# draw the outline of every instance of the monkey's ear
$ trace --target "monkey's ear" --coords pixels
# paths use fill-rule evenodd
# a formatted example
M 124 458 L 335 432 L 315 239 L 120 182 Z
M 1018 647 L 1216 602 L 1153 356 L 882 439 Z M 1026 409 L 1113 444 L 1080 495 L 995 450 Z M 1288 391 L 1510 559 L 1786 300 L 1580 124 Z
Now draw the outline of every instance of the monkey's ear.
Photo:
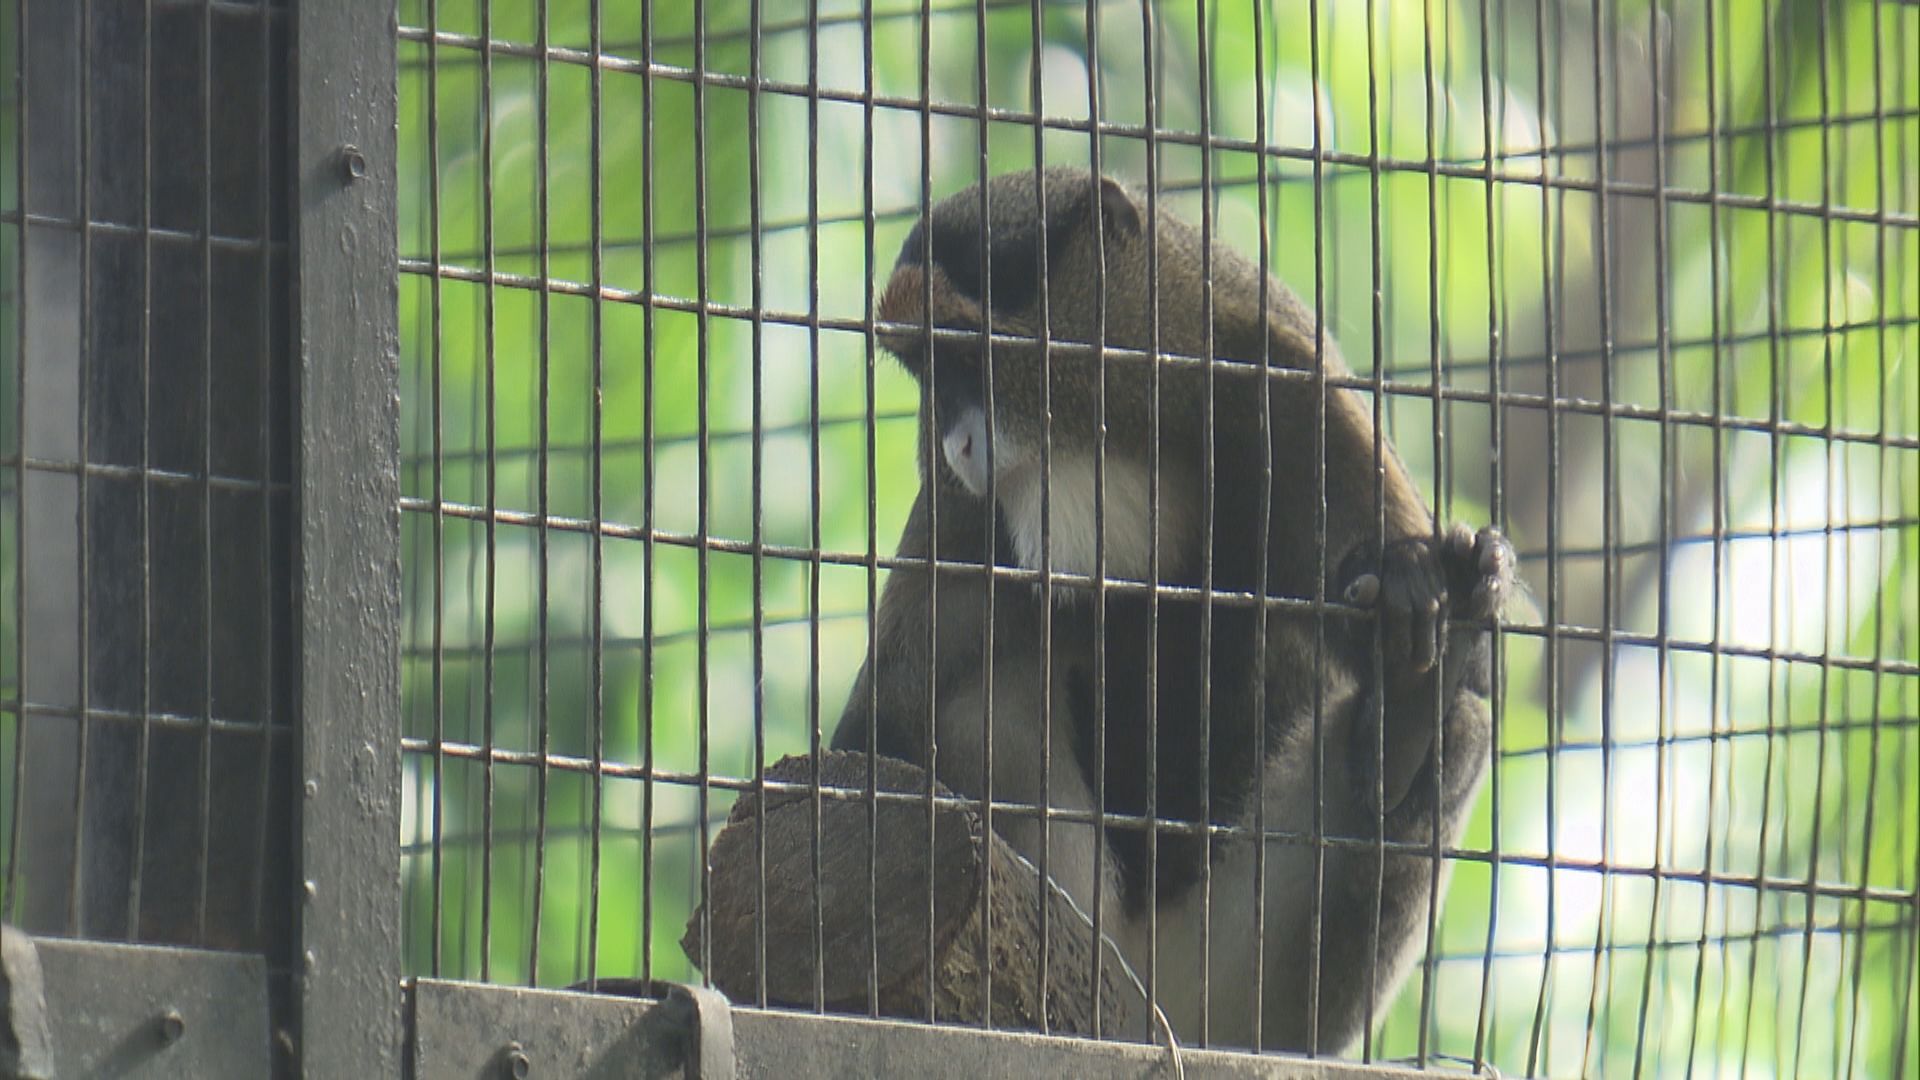
M 1102 176 L 1100 182 L 1101 218 L 1105 230 L 1112 236 L 1137 237 L 1141 230 L 1140 211 L 1131 194 L 1113 178 Z

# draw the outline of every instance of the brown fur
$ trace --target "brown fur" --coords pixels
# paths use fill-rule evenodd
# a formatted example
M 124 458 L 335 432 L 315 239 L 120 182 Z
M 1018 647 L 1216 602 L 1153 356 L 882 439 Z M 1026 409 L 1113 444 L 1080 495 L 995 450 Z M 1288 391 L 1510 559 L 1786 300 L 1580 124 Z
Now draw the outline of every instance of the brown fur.
M 1204 246 L 1198 231 L 1114 182 L 1065 168 L 995 177 L 984 230 L 979 187 L 943 200 L 907 244 L 878 305 L 879 338 L 922 383 L 921 485 L 899 545 L 899 556 L 978 565 L 1014 563 L 1005 513 L 962 488 L 938 449 L 955 401 L 986 400 L 980 331 L 991 321 L 993 438 L 1031 450 L 1046 440 L 1051 461 L 1092 457 L 1104 418 L 1107 477 L 1157 461 L 1161 544 L 1160 583 L 1336 604 L 1369 574 L 1377 586 L 1385 680 L 1376 680 L 1372 621 L 1290 607 L 1261 622 L 1253 605 L 1109 588 L 1101 604 L 1071 583 L 1044 591 L 970 570 L 899 569 L 888 578 L 874 631 L 876 652 L 862 670 L 833 741 L 836 748 L 873 749 L 929 766 L 958 792 L 1060 806 L 1063 758 L 1108 813 L 1246 825 L 1263 799 L 1269 828 L 1358 838 L 1452 843 L 1472 803 L 1487 756 L 1485 630 L 1445 617 L 1487 618 L 1504 594 L 1513 562 L 1495 533 L 1441 532 L 1394 453 L 1376 440 L 1369 407 L 1356 393 L 1322 384 L 1347 375 L 1337 350 L 1295 296 L 1225 245 Z M 1317 874 L 1297 843 L 1269 856 L 1266 946 L 1261 1002 L 1211 1000 L 1214 1029 L 1249 1042 L 1256 1011 L 1263 1045 L 1330 1050 L 1345 1045 L 1392 992 L 1423 927 L 1435 868 L 1426 858 L 1328 852 L 1319 902 L 1304 901 Z M 1072 892 L 1101 891 L 1138 967 L 1157 914 L 1188 910 L 1196 883 L 1251 847 L 1113 823 L 1086 879 L 1064 861 L 1057 874 Z M 1251 896 L 1215 899 L 1212 919 L 1251 922 Z M 993 694 L 991 770 L 981 727 L 964 713 Z M 1038 825 L 996 819 L 1023 848 L 1038 846 Z M 1183 949 L 1183 927 L 1159 925 L 1160 951 Z M 1103 531 L 1139 523 L 1120 522 L 1110 486 Z M 1051 744 L 1052 774 L 1029 762 Z M 1046 253 L 1043 320 L 1038 260 Z

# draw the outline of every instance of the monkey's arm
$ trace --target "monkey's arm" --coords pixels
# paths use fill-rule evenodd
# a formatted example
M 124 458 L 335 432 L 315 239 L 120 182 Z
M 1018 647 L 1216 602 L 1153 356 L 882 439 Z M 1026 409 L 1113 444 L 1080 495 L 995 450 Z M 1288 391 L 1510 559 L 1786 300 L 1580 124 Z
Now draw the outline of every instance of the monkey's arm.
M 884 585 L 871 629 L 873 650 L 862 665 L 830 743 L 832 749 L 873 752 L 917 763 L 926 762 L 929 718 L 925 724 L 912 723 L 909 718 L 927 715 L 933 674 L 929 662 L 927 637 L 930 572 L 924 567 L 905 566 L 891 571 Z M 927 487 L 923 484 L 911 507 L 896 554 L 903 559 L 925 558 L 929 547 Z
M 1371 545 L 1358 545 L 1340 562 L 1344 598 L 1350 603 L 1377 608 L 1377 622 L 1353 623 L 1350 647 L 1362 685 L 1374 688 L 1361 698 L 1353 724 L 1351 749 L 1356 778 L 1379 774 L 1380 809 L 1390 815 L 1414 794 L 1415 781 L 1429 764 L 1441 719 L 1452 743 L 1456 702 L 1464 695 L 1483 698 L 1489 691 L 1489 634 L 1484 624 L 1499 613 L 1514 582 L 1515 555 L 1506 540 L 1492 527 L 1473 532 L 1457 523 L 1439 538 L 1412 537 L 1388 543 L 1378 566 Z M 1373 670 L 1376 628 L 1381 667 L 1376 679 Z M 1373 810 L 1374 787 L 1367 784 L 1365 805 Z
M 1391 543 L 1382 566 L 1371 551 L 1356 551 L 1340 563 L 1350 599 L 1377 607 L 1384 683 L 1373 674 L 1375 620 L 1354 623 L 1345 644 L 1328 651 L 1322 732 L 1324 769 L 1324 889 L 1315 905 L 1300 897 L 1267 906 L 1268 940 L 1285 944 L 1269 953 L 1263 1001 L 1263 1039 L 1270 1046 L 1337 1052 L 1353 1044 L 1387 1004 L 1425 937 L 1429 902 L 1443 894 L 1449 867 L 1421 852 L 1372 847 L 1375 838 L 1396 846 L 1456 843 L 1493 749 L 1488 709 L 1490 634 L 1485 625 L 1513 584 L 1513 550 L 1490 528 L 1475 534 L 1457 526 L 1437 541 L 1429 537 Z M 1303 849 L 1274 848 L 1268 853 L 1269 896 L 1290 897 L 1313 868 Z M 1280 776 L 1311 777 L 1312 735 L 1282 742 L 1291 765 L 1278 765 Z M 1281 682 L 1270 696 L 1297 711 L 1312 687 Z M 1307 994 L 1309 968 L 1317 973 L 1315 995 Z M 1303 829 L 1308 819 L 1297 811 L 1293 823 Z M 1437 672 L 1431 660 L 1445 650 Z M 1417 672 L 1415 655 L 1428 658 Z
M 983 636 L 985 571 L 968 565 L 933 573 L 925 564 L 915 565 L 937 547 L 932 542 L 935 515 L 929 508 L 937 478 L 923 482 L 910 510 L 896 555 L 908 563 L 889 572 L 873 625 L 874 651 L 862 666 L 831 741 L 831 749 L 866 751 L 870 749 L 926 767 L 936 701 L 953 680 L 979 668 Z M 984 563 L 987 530 L 991 525 L 978 503 L 949 490 L 938 499 L 938 558 L 943 563 Z

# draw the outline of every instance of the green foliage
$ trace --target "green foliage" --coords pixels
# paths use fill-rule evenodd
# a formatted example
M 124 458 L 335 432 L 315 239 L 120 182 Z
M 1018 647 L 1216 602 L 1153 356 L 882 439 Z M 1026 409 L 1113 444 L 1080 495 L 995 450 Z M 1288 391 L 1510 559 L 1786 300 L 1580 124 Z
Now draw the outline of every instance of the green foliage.
M 1567 463 L 1553 512 L 1577 520 L 1612 487 L 1613 630 L 1636 639 L 1598 650 L 1594 633 L 1505 635 L 1497 768 L 1465 842 L 1429 961 L 1387 1012 L 1370 1052 L 1481 1057 L 1512 1073 L 1778 1069 L 1882 1075 L 1916 1070 L 1913 899 L 1920 848 L 1920 677 L 1913 674 L 1920 530 L 1919 230 L 1914 229 L 1920 87 L 1897 71 L 1920 30 L 1909 8 L 1737 0 L 1695 5 L 1614 4 L 1620 71 L 1640 71 L 1652 27 L 1666 52 L 1664 200 L 1647 216 L 1645 185 L 1601 201 L 1635 151 L 1595 155 L 1596 128 L 1627 142 L 1618 98 L 1594 101 L 1586 6 L 1446 3 L 1442 0 L 1155 7 L 1100 3 L 1095 46 L 1081 4 L 1027 4 L 908 4 L 820 2 L 815 37 L 799 4 L 606 4 L 596 41 L 588 1 L 408 0 L 401 15 L 402 278 L 409 964 L 414 971 L 553 986 L 600 973 L 695 978 L 676 941 L 700 894 L 700 851 L 756 763 L 806 749 L 832 726 L 866 647 L 872 558 L 890 553 L 915 482 L 912 384 L 859 328 L 921 203 L 988 173 L 1091 159 L 1089 92 L 1098 90 L 1106 170 L 1138 182 L 1149 170 L 1142 37 L 1154 41 L 1155 170 L 1165 205 L 1268 264 L 1327 319 L 1354 370 L 1393 381 L 1381 410 L 1404 458 L 1450 518 L 1505 521 L 1529 555 L 1547 550 L 1546 513 L 1494 499 L 1488 449 L 1544 412 L 1484 405 L 1489 389 L 1544 394 L 1549 356 L 1573 381 L 1594 370 L 1602 256 L 1615 279 L 1603 382 L 1563 382 L 1560 437 L 1610 451 Z M 1575 587 L 1600 536 L 1565 536 L 1525 570 L 1539 598 Z M 1899 226 L 1819 212 L 1834 206 L 1896 214 Z M 1500 464 L 1509 481 L 1545 469 L 1523 456 Z M 1691 648 L 1647 648 L 1661 631 Z

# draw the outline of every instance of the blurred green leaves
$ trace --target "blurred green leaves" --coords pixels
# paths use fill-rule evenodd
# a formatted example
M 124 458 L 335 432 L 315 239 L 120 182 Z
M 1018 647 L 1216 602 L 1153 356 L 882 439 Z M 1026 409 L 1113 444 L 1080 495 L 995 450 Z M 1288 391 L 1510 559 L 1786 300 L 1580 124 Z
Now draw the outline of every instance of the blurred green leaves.
M 1390 380 L 1382 410 L 1399 450 L 1448 518 L 1502 521 L 1529 556 L 1524 573 L 1556 630 L 1507 634 L 1495 779 L 1467 838 L 1430 960 L 1388 1011 L 1373 1054 L 1480 1056 L 1508 1072 L 1729 1071 L 1800 1055 L 1866 1076 L 1914 1070 L 1914 903 L 1920 848 L 1920 676 L 1915 675 L 1920 299 L 1920 84 L 1906 71 L 1919 30 L 1914 9 L 1859 3 L 1609 4 L 1597 36 L 1586 5 L 1422 1 L 1176 5 L 963 3 L 836 2 L 603 5 L 581 0 L 407 1 L 401 12 L 402 257 L 409 966 L 416 971 L 551 986 L 605 973 L 695 978 L 675 942 L 699 894 L 704 833 L 764 762 L 829 733 L 866 646 L 871 556 L 890 554 L 915 483 L 912 385 L 864 335 L 871 293 L 922 205 L 988 173 L 1090 159 L 1089 99 L 1099 97 L 1104 167 L 1136 184 L 1149 175 L 1148 97 L 1162 204 L 1268 264 L 1327 319 L 1354 370 Z

